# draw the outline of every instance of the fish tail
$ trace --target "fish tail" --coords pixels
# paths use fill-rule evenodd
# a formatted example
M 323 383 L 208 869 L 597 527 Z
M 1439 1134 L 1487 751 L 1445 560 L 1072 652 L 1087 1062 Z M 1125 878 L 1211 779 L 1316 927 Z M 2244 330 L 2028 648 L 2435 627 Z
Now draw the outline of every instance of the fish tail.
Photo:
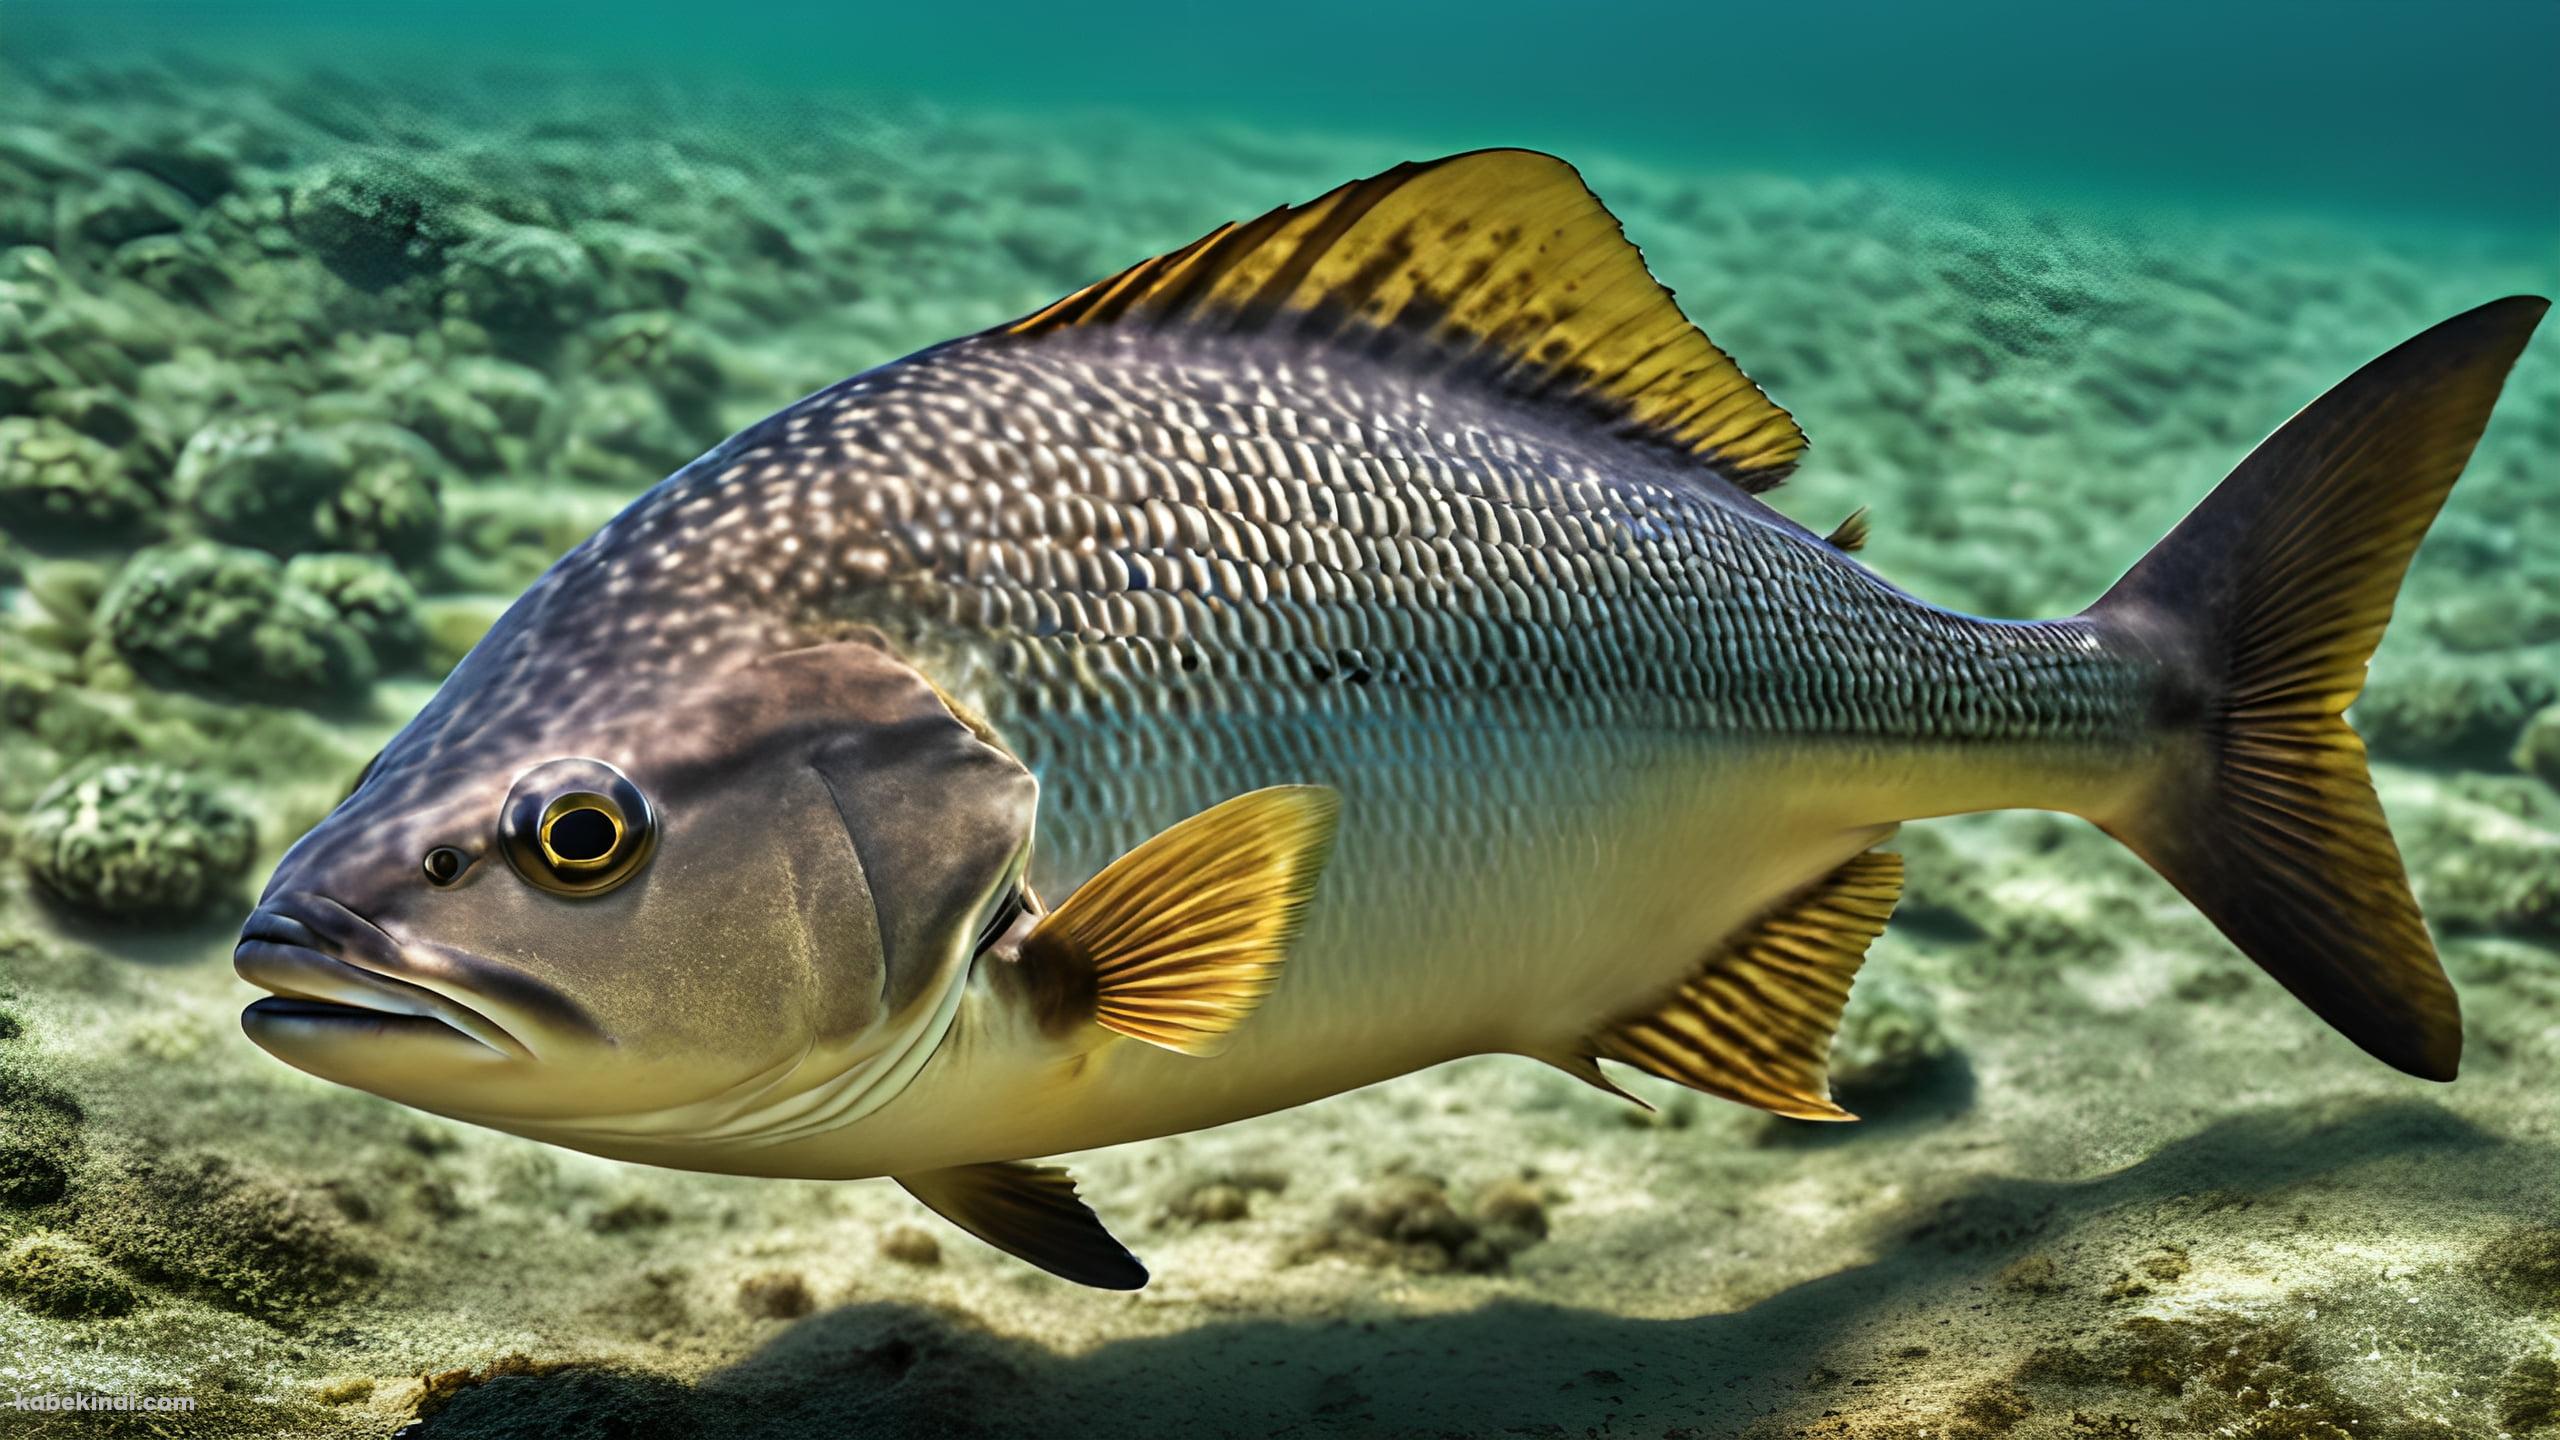
M 2461 1020 L 2371 781 L 2364 746 L 2343 715 L 2359 693 L 2412 555 L 2472 452 L 2512 364 L 2550 302 L 2520 295 L 2445 320 L 2366 365 L 2274 432 L 2086 614 L 2113 643 L 2155 656 L 2163 667 L 2158 716 L 2171 758 L 2121 813 L 2095 818 L 2173 884 L 2253 960 L 2335 1028 L 2380 1060 L 2425 1079 L 2453 1079 L 2461 1054 Z

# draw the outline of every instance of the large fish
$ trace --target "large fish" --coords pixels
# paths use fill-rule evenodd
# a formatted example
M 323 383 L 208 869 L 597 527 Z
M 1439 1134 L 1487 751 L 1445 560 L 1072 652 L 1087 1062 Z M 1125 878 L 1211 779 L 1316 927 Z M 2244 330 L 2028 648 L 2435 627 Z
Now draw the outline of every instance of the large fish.
M 236 950 L 252 1039 L 296 1067 L 429 1110 L 610 1157 L 703 1170 L 800 1177 L 891 1176 L 965 1230 L 1078 1282 L 1134 1287 L 1146 1274 L 1040 1156 L 1216 1126 L 1480 1052 L 1534 1056 L 1605 1087 L 1601 1058 L 1790 1116 L 1843 1119 L 1824 1082 L 1829 1035 L 1901 880 L 1885 841 L 1904 819 L 2017 806 L 2082 814 L 2141 853 L 2249 955 L 2356 1044 L 2413 1075 L 2454 1075 L 2460 1022 L 2344 712 L 2410 561 L 2547 302 L 2511 297 L 2448 320 L 2377 359 L 2283 426 L 2095 606 L 2043 623 L 1978 620 L 1907 596 L 1851 559 L 1858 524 L 1815 535 L 1756 498 L 1798 462 L 1802 432 L 1682 315 L 1575 172 L 1550 156 L 1496 150 L 1395 169 L 1154 258 L 1018 322 L 933 348 L 825 389 L 730 439 L 645 494 L 529 589 L 275 875 Z

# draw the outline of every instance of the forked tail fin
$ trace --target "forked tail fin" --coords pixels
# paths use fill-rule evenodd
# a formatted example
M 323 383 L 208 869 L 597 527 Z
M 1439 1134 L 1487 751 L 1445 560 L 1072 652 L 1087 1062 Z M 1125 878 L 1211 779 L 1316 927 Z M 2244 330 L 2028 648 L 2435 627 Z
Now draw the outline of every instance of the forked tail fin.
M 2386 1063 L 2426 1079 L 2453 1079 L 2462 1052 L 2459 1008 L 2434 951 L 2373 788 L 2362 743 L 2342 715 L 2359 691 L 2413 553 L 2473 450 L 2511 366 L 2550 302 L 2522 296 L 2502 299 L 2440 323 L 2363 367 L 2279 428 L 2087 613 L 2113 639 L 2151 649 L 2173 668 L 2169 723 L 2192 737 L 2193 748 L 2166 767 L 2141 804 L 2099 822 L 2167 878 L 2252 959 L 2343 1034 Z

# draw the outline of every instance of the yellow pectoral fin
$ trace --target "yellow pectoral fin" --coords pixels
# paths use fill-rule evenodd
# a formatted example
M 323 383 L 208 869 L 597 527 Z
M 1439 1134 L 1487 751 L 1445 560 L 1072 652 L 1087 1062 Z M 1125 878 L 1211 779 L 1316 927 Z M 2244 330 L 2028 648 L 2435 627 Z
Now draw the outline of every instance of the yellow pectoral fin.
M 1238 796 L 1165 830 L 1114 862 L 1042 919 L 1023 945 L 1023 963 L 1046 973 L 1090 976 L 1094 1021 L 1115 1033 L 1186 1054 L 1214 1055 L 1275 983 L 1330 851 L 1339 807 L 1332 789 L 1283 785 Z
M 1735 936 L 1671 997 L 1649 1012 L 1617 1020 L 1588 1043 L 1592 1052 L 1686 1086 L 1794 1118 L 1820 1120 L 1855 1119 L 1830 1098 L 1827 1070 L 1829 1047 L 1866 948 L 1882 931 L 1901 893 L 1902 857 L 1888 852 L 1869 852 L 1855 857 Z

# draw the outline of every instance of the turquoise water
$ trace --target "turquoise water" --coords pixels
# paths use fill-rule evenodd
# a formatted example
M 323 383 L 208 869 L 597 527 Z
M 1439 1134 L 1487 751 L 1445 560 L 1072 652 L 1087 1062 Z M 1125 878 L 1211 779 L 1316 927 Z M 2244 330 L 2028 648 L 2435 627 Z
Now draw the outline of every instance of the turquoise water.
M 1902 168 L 2064 190 L 2126 188 L 2171 203 L 2202 198 L 2299 201 L 2372 214 L 2560 223 L 2560 94 L 2549 81 L 2560 46 L 2560 10 L 2539 0 L 2445 4 L 2287 0 L 2062 6 L 2021 1 L 1933 7 L 1845 0 L 1770 6 L 1640 3 L 1591 8 L 1508 0 L 1465 6 L 1322 0 L 1288 6 L 939 6 L 452 3 L 354 10 L 326 3 L 17 3 L 0 12 L 14 51 L 116 54 L 133 46 L 324 60 L 363 80 L 393 81 L 419 62 L 571 63 L 685 86 L 909 92 L 959 106 L 1097 106 L 1293 129 L 1394 132 L 1460 148 L 1491 143 L 1608 150 L 1716 167 Z
M 2384 1070 L 2324 1028 L 2123 848 L 2077 819 L 2016 813 L 1907 826 L 1905 900 L 1859 976 L 1831 1068 L 1861 1126 L 1806 1127 L 1625 1075 L 1651 1115 L 1518 1057 L 1480 1057 L 1246 1124 L 1073 1158 L 1085 1197 L 1158 1276 L 1136 1301 L 1057 1285 L 958 1235 L 887 1184 L 756 1181 L 619 1166 L 434 1118 L 288 1071 L 242 1038 L 230 945 L 258 886 L 525 585 L 634 496 L 732 431 L 837 378 L 1010 318 L 1207 230 L 1413 158 L 1504 144 L 1573 160 L 1694 319 L 1804 425 L 1814 449 L 1772 502 L 1819 531 L 1866 507 L 1868 564 L 1930 600 L 1994 616 L 2054 617 L 2088 604 L 2271 428 L 2378 352 L 2494 296 L 2560 289 L 2560 5 L 2520 4 L 1362 5 L 1243 7 L 0 3 L 0 1392 L 188 1395 L 189 1418 L 0 1411 L 0 1435 L 517 1436 L 1664 1434 L 1721 1440 L 2240 1436 L 2441 1440 L 2559 1434 L 2560 1108 L 2560 350 L 2538 340 L 2415 565 L 2354 720 L 2470 1028 L 2463 1079 L 2436 1087 Z

